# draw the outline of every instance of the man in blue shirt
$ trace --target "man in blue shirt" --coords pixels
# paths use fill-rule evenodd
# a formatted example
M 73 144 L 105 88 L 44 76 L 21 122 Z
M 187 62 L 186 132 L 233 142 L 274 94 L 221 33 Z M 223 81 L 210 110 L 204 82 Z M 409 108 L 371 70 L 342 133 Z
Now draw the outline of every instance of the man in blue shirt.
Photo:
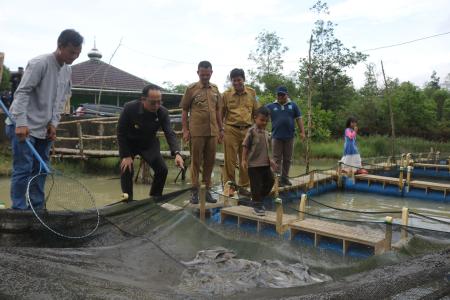
M 301 113 L 297 105 L 289 99 L 287 87 L 281 86 L 276 89 L 277 96 L 277 100 L 267 105 L 267 107 L 270 111 L 271 115 L 272 129 L 272 150 L 273 158 L 278 167 L 277 172 L 282 174 L 279 182 L 280 186 L 292 185 L 288 178 L 289 170 L 291 164 L 293 151 L 295 132 L 295 122 L 300 130 L 300 135 L 303 141 L 305 136 Z

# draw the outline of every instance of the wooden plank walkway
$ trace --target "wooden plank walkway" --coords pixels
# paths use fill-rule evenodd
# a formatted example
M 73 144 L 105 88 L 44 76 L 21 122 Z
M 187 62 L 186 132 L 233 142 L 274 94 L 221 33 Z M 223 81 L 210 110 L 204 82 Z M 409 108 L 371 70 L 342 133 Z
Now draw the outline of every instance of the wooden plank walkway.
M 320 220 L 314 219 L 304 219 L 306 220 L 297 221 L 289 224 L 290 232 L 290 237 L 291 241 L 299 232 L 306 232 L 314 234 L 314 244 L 316 247 L 319 245 L 321 237 L 330 237 L 335 239 L 342 240 L 342 244 L 343 254 L 346 255 L 350 243 L 362 244 L 374 248 L 374 255 L 382 254 L 385 249 L 385 236 L 383 232 L 359 227 L 352 227 L 342 224 Z
M 232 207 L 221 208 L 221 223 L 224 223 L 224 221 L 227 217 L 232 216 L 237 217 L 237 223 L 239 227 L 243 220 L 251 220 L 257 222 L 257 231 L 259 232 L 264 225 L 267 224 L 276 225 L 276 212 L 266 211 L 266 216 L 257 216 L 254 212 L 253 207 L 243 206 L 232 206 Z M 293 222 L 298 219 L 296 215 L 282 214 L 282 223 L 283 231 L 287 230 L 289 223 Z
M 279 192 L 285 192 L 293 190 L 304 189 L 308 189 L 312 188 L 320 183 L 336 180 L 337 176 L 337 172 L 333 170 L 329 170 L 322 173 L 308 174 L 294 178 L 290 178 L 291 183 L 292 181 L 292 186 L 279 187 Z M 275 195 L 275 189 L 273 189 L 270 195 Z
M 431 182 L 415 180 L 410 181 L 410 187 L 421 188 L 425 189 L 426 194 L 430 190 L 432 190 L 443 191 L 444 195 L 445 198 L 447 194 L 447 192 L 450 192 L 450 184 L 440 183 Z

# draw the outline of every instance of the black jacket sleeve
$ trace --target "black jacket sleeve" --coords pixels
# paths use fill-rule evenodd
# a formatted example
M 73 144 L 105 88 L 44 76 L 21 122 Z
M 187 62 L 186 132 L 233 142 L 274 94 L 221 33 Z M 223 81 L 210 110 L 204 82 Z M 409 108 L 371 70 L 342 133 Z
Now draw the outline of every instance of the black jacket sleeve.
M 161 126 L 170 149 L 172 157 L 177 152 L 180 150 L 179 147 L 176 137 L 176 135 L 174 131 L 171 126 L 170 117 L 168 112 L 167 109 L 162 110 L 161 108 L 160 110 L 160 114 Z
M 123 111 L 122 111 L 118 121 L 117 132 L 117 136 L 119 147 L 119 157 L 121 158 L 128 157 L 132 156 L 130 148 L 128 144 L 127 137 L 128 130 L 130 121 L 129 118 L 127 108 L 126 106 Z

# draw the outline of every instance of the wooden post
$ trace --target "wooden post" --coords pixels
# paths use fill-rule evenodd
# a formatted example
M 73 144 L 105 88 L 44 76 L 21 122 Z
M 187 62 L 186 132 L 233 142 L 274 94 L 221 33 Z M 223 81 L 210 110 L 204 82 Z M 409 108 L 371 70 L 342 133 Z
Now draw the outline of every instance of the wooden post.
M 309 43 L 308 64 L 308 98 L 307 105 L 308 109 L 307 114 L 307 127 L 306 150 L 305 156 L 306 168 L 306 173 L 310 172 L 309 171 L 310 165 L 311 139 L 312 131 L 312 91 L 313 87 L 312 74 L 312 64 L 311 51 L 313 40 L 313 34 L 312 36 L 311 34 Z
M 402 210 L 402 225 L 404 226 L 408 226 L 409 220 L 409 211 L 407 207 L 403 207 Z M 401 232 L 401 238 L 402 240 L 406 240 L 408 236 L 408 233 L 405 227 L 402 227 Z
M 279 174 L 276 173 L 275 175 L 275 179 L 273 188 L 274 192 L 274 196 L 277 197 L 279 196 Z
M 402 166 L 398 169 L 400 169 L 399 180 L 398 184 L 400 192 L 401 190 L 402 192 L 403 186 L 403 181 L 404 175 L 403 173 L 404 169 Z
M 407 187 L 406 185 L 406 190 L 408 193 L 410 189 L 411 173 L 413 168 L 414 167 L 410 166 L 405 167 L 407 168 L 407 177 L 406 181 Z
M 401 154 L 400 167 L 403 167 L 405 163 L 405 157 L 406 157 L 404 153 Z
M 100 122 L 98 130 L 98 134 L 99 136 L 103 136 L 104 134 L 104 125 L 105 124 L 101 123 Z M 101 140 L 98 142 L 100 142 L 99 149 L 102 150 L 103 150 L 103 139 L 99 139 Z
M 2 81 L 3 70 L 3 66 L 5 54 L 2 52 L 0 52 L 0 85 Z
M 77 122 L 77 133 L 79 141 L 79 153 L 82 158 L 84 158 L 84 150 L 83 139 L 82 126 L 80 122 Z
M 313 186 L 314 188 L 314 182 L 315 172 L 314 170 L 310 172 L 309 175 L 309 180 L 308 187 L 310 190 Z
M 394 115 L 392 106 L 392 102 L 391 98 L 389 94 L 389 89 L 387 81 L 385 74 L 383 62 L 381 61 L 382 72 L 385 85 L 385 94 L 387 97 L 389 109 L 390 116 L 391 130 L 392 143 L 391 148 L 391 153 L 392 157 L 395 157 L 395 145 L 396 141 L 395 132 L 395 128 Z
M 231 182 L 232 181 L 229 181 L 225 183 L 223 191 L 223 194 L 219 196 L 219 199 L 222 199 L 223 202 L 225 207 L 230 205 L 229 198 L 229 193 Z
M 392 238 L 392 222 L 393 218 L 390 216 L 386 216 L 385 221 L 386 226 L 385 239 L 385 251 L 389 251 L 391 250 Z
M 411 153 L 407 153 L 406 156 L 406 165 L 405 165 L 406 167 L 409 166 L 412 159 L 411 157 Z
M 435 164 L 438 164 L 439 159 L 440 155 L 440 152 L 438 151 L 436 151 L 435 156 Z
M 304 214 L 306 207 L 307 194 L 302 194 L 299 206 L 299 210 L 298 215 L 300 220 L 304 220 L 305 218 L 305 214 Z
M 338 188 L 342 188 L 343 184 L 342 183 L 342 163 L 340 160 L 338 164 L 337 174 L 338 178 L 337 183 Z
M 281 235 L 283 232 L 282 220 L 283 218 L 283 210 L 282 199 L 278 198 L 275 199 L 276 211 L 276 229 L 277 233 Z
M 201 221 L 205 221 L 206 211 L 206 188 L 205 184 L 202 184 L 200 188 L 199 194 L 200 206 L 200 217 Z

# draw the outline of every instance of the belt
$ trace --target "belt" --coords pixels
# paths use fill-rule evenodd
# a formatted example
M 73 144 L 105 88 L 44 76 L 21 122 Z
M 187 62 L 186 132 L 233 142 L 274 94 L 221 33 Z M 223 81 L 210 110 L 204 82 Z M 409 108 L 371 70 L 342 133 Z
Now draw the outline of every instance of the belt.
M 229 125 L 233 127 L 237 128 L 241 130 L 247 129 L 248 128 L 252 126 L 250 125 L 242 125 L 228 124 Z

